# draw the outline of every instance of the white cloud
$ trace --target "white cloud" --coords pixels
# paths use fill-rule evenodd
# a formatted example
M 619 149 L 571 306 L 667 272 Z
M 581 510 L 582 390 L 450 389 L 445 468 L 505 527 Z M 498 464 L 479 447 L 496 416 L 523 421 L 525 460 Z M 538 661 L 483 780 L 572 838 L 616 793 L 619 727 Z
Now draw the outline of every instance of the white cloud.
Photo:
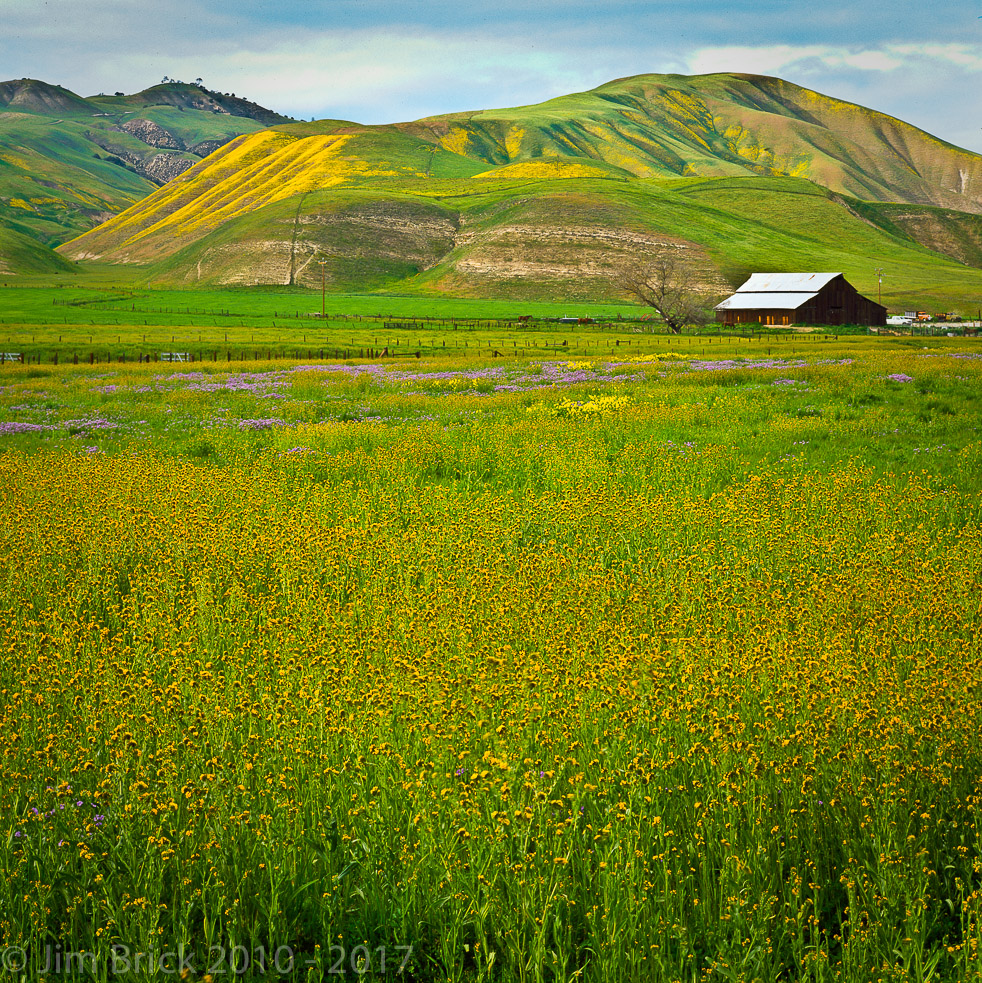
M 694 74 L 706 74 L 718 72 L 747 72 L 758 74 L 778 75 L 797 66 L 821 66 L 825 68 L 847 67 L 863 71 L 892 71 L 902 67 L 904 63 L 903 53 L 892 50 L 889 46 L 881 49 L 854 49 L 823 45 L 765 45 L 761 46 L 726 46 L 702 48 L 689 55 L 687 59 L 688 70 Z
M 786 66 L 811 58 L 819 57 L 825 49 L 819 46 L 770 45 L 757 47 L 732 45 L 701 48 L 683 57 L 686 64 L 686 71 L 692 74 L 709 74 L 725 72 L 749 72 L 757 74 L 778 75 Z
M 829 43 L 812 29 L 803 44 L 799 21 L 814 20 L 814 5 L 798 4 L 798 16 L 785 17 L 792 0 L 780 0 L 783 15 L 754 16 L 760 43 L 747 43 L 748 32 L 731 25 L 735 4 L 715 3 L 712 24 L 705 3 L 684 8 L 650 0 L 616 2 L 599 10 L 596 24 L 584 18 L 591 5 L 579 0 L 560 15 L 561 0 L 529 8 L 529 23 L 519 24 L 519 0 L 508 0 L 509 21 L 489 12 L 480 23 L 453 18 L 451 0 L 377 0 L 379 21 L 373 26 L 340 26 L 376 8 L 359 0 L 310 0 L 310 8 L 282 4 L 292 22 L 258 23 L 273 7 L 265 0 L 246 0 L 220 6 L 206 0 L 160 0 L 154 8 L 139 0 L 0 0 L 0 60 L 6 77 L 31 76 L 64 85 L 86 96 L 99 91 L 135 91 L 157 83 L 164 75 L 189 80 L 201 76 L 209 88 L 234 92 L 287 115 L 347 118 L 366 123 L 386 123 L 451 112 L 527 104 L 592 87 L 618 77 L 651 72 L 707 73 L 736 72 L 773 75 L 897 116 L 961 145 L 982 151 L 977 108 L 978 72 L 982 70 L 982 44 L 944 41 L 901 24 L 886 41 L 872 29 L 863 43 Z M 447 14 L 443 29 L 408 21 L 422 10 Z M 297 26 L 304 9 L 309 11 L 312 26 Z M 730 38 L 728 45 L 703 43 L 712 36 Z M 903 36 L 926 38 L 923 44 L 896 41 Z M 839 18 L 856 14 L 852 7 L 839 9 Z M 333 26 L 326 25 L 327 13 L 339 12 Z M 658 31 L 643 18 L 658 18 Z
M 354 114 L 360 122 L 390 122 L 457 110 L 478 109 L 527 101 L 531 91 L 534 101 L 576 90 L 583 76 L 566 65 L 566 56 L 556 51 L 536 51 L 528 40 L 502 38 L 477 41 L 454 35 L 412 35 L 395 32 L 351 31 L 314 35 L 283 35 L 262 45 L 214 51 L 190 51 L 177 56 L 106 53 L 95 67 L 103 74 L 113 73 L 128 78 L 149 76 L 153 83 L 164 73 L 184 80 L 200 75 L 207 86 L 249 97 L 279 111 L 301 116 Z M 592 85 L 607 80 L 601 75 Z
M 982 45 L 952 44 L 925 44 L 921 45 L 889 45 L 888 50 L 910 61 L 935 61 L 949 64 L 972 71 L 982 71 Z
M 823 45 L 800 45 L 778 44 L 755 46 L 715 46 L 699 48 L 686 56 L 687 70 L 695 74 L 706 74 L 716 72 L 749 72 L 759 74 L 775 74 L 801 67 L 814 69 L 819 66 L 830 69 L 843 67 L 870 72 L 893 72 L 899 69 L 917 68 L 920 72 L 933 63 L 982 72 L 982 45 L 954 44 L 885 44 L 876 48 Z
M 892 71 L 903 66 L 903 60 L 882 51 L 863 51 L 854 53 L 846 53 L 839 59 L 831 56 L 824 62 L 833 68 L 837 64 L 865 71 Z

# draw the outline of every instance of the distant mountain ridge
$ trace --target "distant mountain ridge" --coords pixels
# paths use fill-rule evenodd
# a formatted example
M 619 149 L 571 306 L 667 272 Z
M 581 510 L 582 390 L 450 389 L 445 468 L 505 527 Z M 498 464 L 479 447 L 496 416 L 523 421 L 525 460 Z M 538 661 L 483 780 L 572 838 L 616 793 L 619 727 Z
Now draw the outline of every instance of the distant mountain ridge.
M 0 224 L 42 242 L 56 244 L 91 227 L 122 210 L 198 162 L 232 138 L 290 119 L 244 99 L 208 90 L 204 86 L 169 81 L 132 95 L 101 95 L 84 98 L 64 87 L 33 79 L 0 81 Z
M 117 93 L 111 96 L 103 93 L 89 97 L 82 97 L 64 87 L 39 80 L 25 78 L 0 82 L 0 108 L 51 116 L 55 114 L 105 116 L 132 111 L 144 107 L 163 106 L 219 113 L 253 120 L 265 126 L 288 122 L 291 118 L 275 112 L 249 100 L 230 94 L 209 90 L 204 85 L 172 81 L 164 82 L 131 95 Z
M 172 81 L 156 85 L 133 95 L 108 97 L 103 95 L 91 97 L 86 101 L 102 106 L 138 107 L 169 105 L 179 109 L 211 112 L 252 120 L 266 126 L 289 122 L 291 118 L 268 109 L 250 100 L 230 94 L 210 90 L 202 85 Z
M 90 112 L 93 107 L 84 99 L 73 92 L 60 86 L 38 80 L 24 79 L 0 82 L 0 107 L 16 111 L 49 115 L 66 114 L 75 115 Z

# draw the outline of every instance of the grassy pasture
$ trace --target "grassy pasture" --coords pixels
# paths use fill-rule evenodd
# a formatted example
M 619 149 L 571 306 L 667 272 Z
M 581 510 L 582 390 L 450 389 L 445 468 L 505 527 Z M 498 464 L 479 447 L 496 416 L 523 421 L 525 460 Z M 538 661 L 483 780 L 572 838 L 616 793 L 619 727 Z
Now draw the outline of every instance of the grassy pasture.
M 0 285 L 0 351 L 21 353 L 28 361 L 61 361 L 133 361 L 173 350 L 193 354 L 196 361 L 224 362 L 234 358 L 332 356 L 338 351 L 356 357 L 388 347 L 391 353 L 468 357 L 496 352 L 501 354 L 540 353 L 563 346 L 579 356 L 624 350 L 632 353 L 665 351 L 677 346 L 692 353 L 753 352 L 794 352 L 831 342 L 832 336 L 820 331 L 811 335 L 771 330 L 758 337 L 723 336 L 716 325 L 674 341 L 644 308 L 624 304 L 488 301 L 373 294 L 327 294 L 323 301 L 326 318 L 320 319 L 321 293 L 289 288 L 226 290 L 148 290 L 145 283 L 100 282 L 97 276 L 88 276 L 79 282 L 50 288 L 50 278 L 38 277 L 34 285 Z M 556 319 L 565 316 L 594 318 L 595 324 L 559 324 Z
M 30 285 L 8 280 L 0 287 L 4 322 L 18 324 L 112 324 L 198 326 L 222 326 L 229 318 L 234 327 L 256 322 L 271 327 L 274 321 L 292 329 L 288 322 L 322 312 L 321 290 L 283 287 L 254 287 L 239 289 L 158 289 L 147 282 L 147 276 L 134 273 L 132 281 L 120 276 L 118 268 L 106 269 L 106 280 L 90 275 L 52 287 L 50 277 L 38 277 Z M 612 319 L 619 315 L 636 319 L 648 313 L 637 305 L 486 300 L 373 293 L 327 293 L 323 299 L 326 314 L 337 317 L 387 317 L 393 319 L 431 318 L 445 320 L 515 319 L 526 314 L 536 317 L 583 316 Z
M 797 354 L 832 342 L 844 332 L 865 334 L 866 328 L 851 326 L 803 331 L 775 328 L 729 335 L 718 325 L 710 325 L 673 340 L 648 309 L 632 305 L 596 302 L 489 300 L 390 293 L 337 293 L 285 287 L 175 290 L 152 287 L 142 270 L 95 266 L 77 277 L 34 276 L 0 279 L 0 351 L 20 353 L 29 361 L 115 361 L 159 357 L 161 352 L 179 351 L 195 355 L 195 361 L 233 361 L 237 358 L 334 356 L 338 352 L 354 358 L 387 348 L 393 353 L 469 357 L 479 353 L 540 354 L 564 345 L 576 355 L 659 352 L 676 348 L 694 354 Z M 560 324 L 561 317 L 592 318 L 595 324 Z M 944 333 L 943 324 L 925 329 Z M 916 345 L 937 343 L 920 337 Z
M 982 970 L 982 878 L 978 829 L 982 666 L 979 649 L 980 353 L 971 342 L 847 338 L 793 358 L 754 358 L 734 344 L 704 359 L 665 347 L 659 354 L 310 364 L 6 366 L 0 379 L 0 533 L 6 558 L 0 595 L 0 946 L 35 979 L 52 953 L 86 953 L 57 975 L 108 980 L 144 953 L 144 975 L 170 979 L 182 950 L 192 975 L 318 979 L 338 973 L 419 980 L 976 980 Z

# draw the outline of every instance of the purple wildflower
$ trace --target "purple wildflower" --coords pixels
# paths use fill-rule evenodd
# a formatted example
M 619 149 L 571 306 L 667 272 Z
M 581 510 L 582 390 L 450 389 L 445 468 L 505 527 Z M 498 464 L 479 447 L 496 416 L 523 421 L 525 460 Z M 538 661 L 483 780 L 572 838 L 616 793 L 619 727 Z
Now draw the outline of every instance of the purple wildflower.
M 102 431 L 118 429 L 119 425 L 114 421 L 98 417 L 97 418 L 85 419 L 67 420 L 62 422 L 62 427 L 76 434 L 92 431 Z
M 283 420 L 276 418 L 256 418 L 254 419 L 242 419 L 238 421 L 238 428 L 241 430 L 265 430 L 286 425 Z
M 37 432 L 52 429 L 47 425 L 27 423 L 16 421 L 0 422 L 0 435 L 7 434 L 15 434 L 31 432 Z

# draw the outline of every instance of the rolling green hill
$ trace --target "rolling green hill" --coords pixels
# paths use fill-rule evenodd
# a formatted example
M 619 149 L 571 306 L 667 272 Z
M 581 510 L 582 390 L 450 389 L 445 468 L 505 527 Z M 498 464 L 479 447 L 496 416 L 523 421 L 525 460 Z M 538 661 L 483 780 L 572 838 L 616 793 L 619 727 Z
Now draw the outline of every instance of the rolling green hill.
M 75 272 L 76 266 L 36 240 L 12 229 L 0 226 L 0 276 L 15 274 L 55 274 Z
M 753 270 L 842 270 L 861 290 L 876 293 L 875 268 L 889 268 L 883 300 L 896 306 L 971 303 L 982 290 L 979 253 L 981 159 L 896 120 L 773 79 L 739 76 L 643 76 L 535 106 L 373 127 L 335 120 L 277 126 L 238 138 L 119 216 L 60 248 L 70 259 L 146 265 L 159 283 L 319 285 L 321 272 L 334 290 L 382 289 L 479 297 L 615 299 L 617 270 L 639 255 L 669 247 L 684 250 L 700 268 L 706 290 L 722 295 Z M 958 211 L 938 204 L 951 200 L 951 169 L 959 172 Z
M 960 149 L 895 118 L 775 78 L 749 75 L 718 74 L 701 76 L 645 75 L 610 82 L 593 90 L 526 107 L 442 116 L 399 125 L 404 131 L 458 153 L 498 165 L 520 160 L 555 158 L 601 161 L 642 177 L 729 176 L 749 175 L 805 177 L 823 186 L 861 199 L 934 205 L 975 213 L 982 212 L 982 156 Z
M 876 294 L 875 267 L 889 269 L 883 300 L 898 307 L 970 303 L 982 290 L 982 271 L 953 261 L 879 225 L 890 221 L 870 204 L 851 201 L 799 178 L 745 178 L 624 181 L 592 177 L 475 178 L 406 178 L 381 184 L 312 189 L 281 197 L 250 208 L 238 199 L 213 201 L 223 220 L 191 228 L 196 212 L 182 205 L 145 234 L 132 237 L 107 257 L 145 264 L 157 284 L 190 285 L 292 284 L 318 287 L 322 272 L 332 290 L 388 290 L 426 294 L 542 300 L 560 297 L 610 301 L 620 297 L 615 271 L 638 256 L 667 246 L 684 250 L 701 269 L 705 289 L 721 296 L 756 269 L 841 269 L 859 289 Z M 60 251 L 85 259 L 69 245 Z
M 61 87 L 30 79 L 0 82 L 0 226 L 55 246 L 126 209 L 239 134 L 254 132 L 286 118 L 247 101 L 182 83 L 165 83 L 133 95 L 99 96 L 85 99 Z
M 722 294 L 753 270 L 842 270 L 863 291 L 875 293 L 874 269 L 888 268 L 883 300 L 896 306 L 971 303 L 982 291 L 982 159 L 895 119 L 773 78 L 733 75 L 688 77 L 646 75 L 532 106 L 458 114 L 380 127 L 335 120 L 275 124 L 239 135 L 112 219 L 59 248 L 70 260 L 143 265 L 159 283 L 319 285 L 322 273 L 333 289 L 441 293 L 463 296 L 615 298 L 617 269 L 645 252 L 667 248 L 686 250 L 710 291 Z M 155 141 L 170 154 L 189 154 L 237 117 L 201 89 L 171 84 L 132 97 L 95 97 L 84 103 L 113 115 L 113 141 Z M 16 94 L 22 108 L 77 110 L 70 93 L 49 90 Z

